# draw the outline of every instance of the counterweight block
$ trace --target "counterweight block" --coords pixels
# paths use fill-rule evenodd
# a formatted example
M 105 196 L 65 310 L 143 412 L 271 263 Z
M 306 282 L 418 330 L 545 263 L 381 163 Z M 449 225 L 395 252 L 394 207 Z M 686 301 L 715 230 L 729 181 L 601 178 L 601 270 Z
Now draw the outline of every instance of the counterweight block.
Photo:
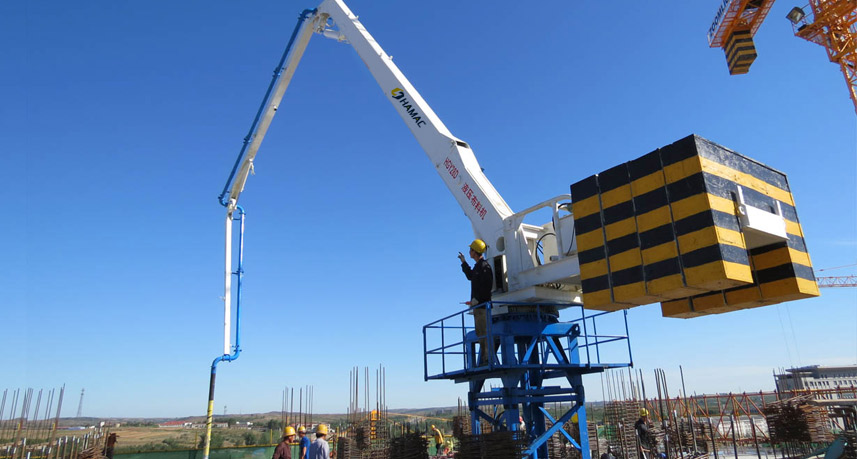
M 610 311 L 661 301 L 663 316 L 686 318 L 744 309 L 815 296 L 819 294 L 794 202 L 785 174 L 695 134 L 636 159 L 586 178 L 570 186 L 578 246 L 584 307 L 591 309 Z

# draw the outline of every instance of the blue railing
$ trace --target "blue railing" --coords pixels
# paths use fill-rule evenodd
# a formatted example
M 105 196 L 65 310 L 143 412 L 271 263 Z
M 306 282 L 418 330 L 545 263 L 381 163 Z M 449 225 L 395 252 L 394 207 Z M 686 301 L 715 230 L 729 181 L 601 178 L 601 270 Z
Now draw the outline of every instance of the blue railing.
M 424 350 L 424 379 L 457 379 L 471 374 L 520 369 L 540 368 L 544 370 L 571 370 L 584 373 L 629 366 L 632 361 L 630 345 L 628 338 L 627 313 L 623 311 L 614 312 L 586 311 L 579 305 L 540 303 L 511 303 L 494 301 L 459 311 L 423 326 Z M 484 309 L 487 325 L 484 335 L 477 335 L 470 315 L 479 314 Z M 479 352 L 489 354 L 479 359 L 476 344 L 494 343 L 494 352 L 479 346 Z M 560 323 L 558 313 L 561 309 L 563 317 L 572 319 Z

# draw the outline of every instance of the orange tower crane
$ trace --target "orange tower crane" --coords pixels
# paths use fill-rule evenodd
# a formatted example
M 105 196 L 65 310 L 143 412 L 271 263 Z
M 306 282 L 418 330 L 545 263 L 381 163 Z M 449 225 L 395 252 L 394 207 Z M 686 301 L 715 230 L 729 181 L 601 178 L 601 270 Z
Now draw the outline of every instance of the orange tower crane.
M 757 56 L 753 41 L 753 37 L 764 20 L 775 0 L 723 0 L 708 31 L 708 39 L 710 47 L 720 47 L 724 50 L 730 75 L 748 73 L 750 66 Z
M 802 8 L 796 7 L 791 10 L 787 17 L 792 23 L 795 35 L 806 40 L 823 46 L 826 50 L 830 61 L 838 64 L 846 80 L 849 90 L 850 97 L 857 112 L 857 25 L 857 0 L 810 0 L 810 4 Z

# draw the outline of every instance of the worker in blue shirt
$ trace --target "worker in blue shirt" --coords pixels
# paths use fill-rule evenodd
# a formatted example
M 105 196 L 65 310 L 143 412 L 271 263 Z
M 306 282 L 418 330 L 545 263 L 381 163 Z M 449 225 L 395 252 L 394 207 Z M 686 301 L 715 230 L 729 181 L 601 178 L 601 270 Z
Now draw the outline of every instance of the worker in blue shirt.
M 299 454 L 298 459 L 308 459 L 309 453 L 310 439 L 306 435 L 306 429 L 303 425 L 298 428 L 299 444 Z

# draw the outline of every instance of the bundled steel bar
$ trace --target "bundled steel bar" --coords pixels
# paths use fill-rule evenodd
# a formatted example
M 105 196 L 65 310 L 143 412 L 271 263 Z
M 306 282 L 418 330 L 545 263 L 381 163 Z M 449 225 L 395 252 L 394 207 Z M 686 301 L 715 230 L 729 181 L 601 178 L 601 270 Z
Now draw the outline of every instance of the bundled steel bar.
M 519 432 L 503 431 L 499 431 L 480 435 L 470 435 L 463 438 L 459 445 L 458 459 L 480 459 L 484 458 L 501 459 L 520 459 L 528 446 L 527 442 Z
M 834 441 L 827 422 L 828 414 L 826 408 L 812 404 L 812 398 L 808 394 L 772 403 L 766 406 L 765 415 L 771 440 L 778 443 L 803 442 L 823 443 Z
M 389 457 L 397 459 L 428 459 L 428 440 L 418 433 L 414 432 L 410 432 L 399 437 L 392 439 L 390 444 Z

